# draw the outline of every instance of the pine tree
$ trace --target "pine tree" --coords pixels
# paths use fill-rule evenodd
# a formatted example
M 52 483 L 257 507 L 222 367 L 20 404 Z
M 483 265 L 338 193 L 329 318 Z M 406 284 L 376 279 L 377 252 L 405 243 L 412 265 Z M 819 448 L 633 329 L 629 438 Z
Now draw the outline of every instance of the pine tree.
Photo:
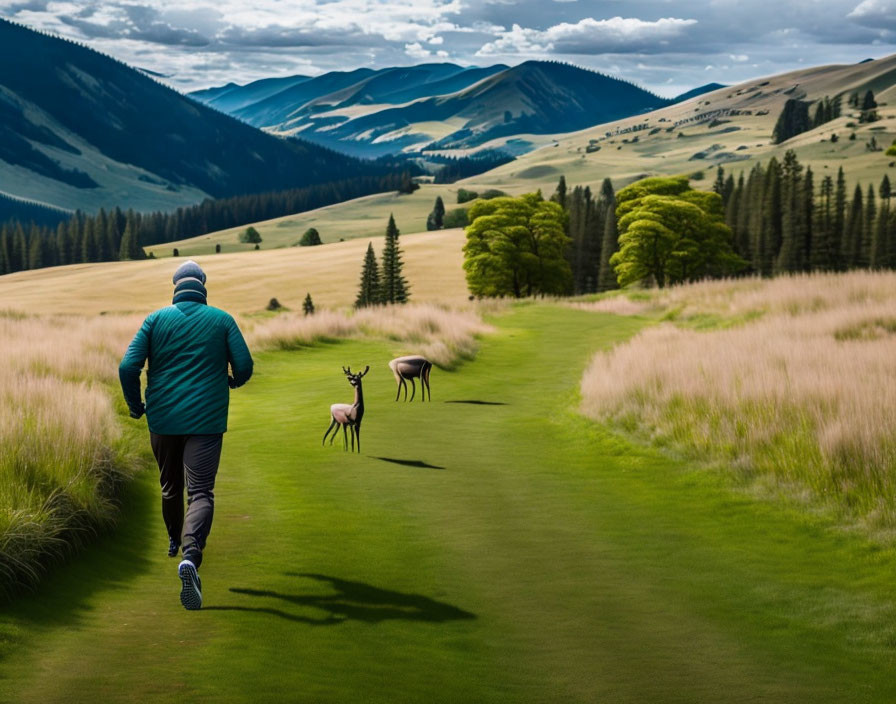
M 586 202 L 585 191 L 581 186 L 576 186 L 571 193 L 565 198 L 567 206 L 567 222 L 566 231 L 572 241 L 566 255 L 573 275 L 573 293 L 578 294 L 584 293 L 584 282 L 586 274 L 586 225 L 590 208 L 590 190 Z
M 313 315 L 315 311 L 315 308 L 309 291 L 306 296 L 303 302 L 303 312 L 305 316 Z
M 110 213 L 107 223 L 105 234 L 105 241 L 102 248 L 103 252 L 102 261 L 108 261 L 120 258 L 121 242 L 122 236 L 117 215 L 120 211 Z
M 810 252 L 810 269 L 814 271 L 820 271 L 833 270 L 835 263 L 833 259 L 831 249 L 831 233 L 833 225 L 833 179 L 829 176 L 825 176 L 822 181 L 820 189 L 820 206 L 815 209 Z
M 34 233 L 35 226 L 32 224 L 32 235 L 29 239 L 29 244 L 28 269 L 38 269 L 47 266 L 46 257 L 46 253 L 44 245 L 45 239 L 38 233 Z
M 801 192 L 801 167 L 793 150 L 788 150 L 784 156 L 782 168 L 781 191 L 781 244 L 777 254 L 775 265 L 775 273 L 795 272 L 801 269 L 800 257 L 804 234 L 802 229 Z
M 384 248 L 382 256 L 382 303 L 406 303 L 409 297 L 407 283 L 402 274 L 403 265 L 399 243 L 399 231 L 391 213 L 387 227 Z
M 119 260 L 137 260 L 145 258 L 145 254 L 138 241 L 137 225 L 133 218 L 128 218 L 125 227 L 124 235 L 122 236 L 119 251 Z
M 10 231 L 7 223 L 0 227 L 0 275 L 4 275 L 11 272 L 10 253 Z
M 845 269 L 852 269 L 856 267 L 860 257 L 861 241 L 864 229 L 863 219 L 864 215 L 862 190 L 860 185 L 856 185 L 852 201 L 850 205 L 842 242 L 844 265 Z
M 712 190 L 716 193 L 723 197 L 723 206 L 725 203 L 724 195 L 725 185 L 725 179 L 723 166 L 719 165 L 716 172 L 716 178 L 713 185 Z
M 428 215 L 426 226 L 428 231 L 432 231 L 442 229 L 444 222 L 445 208 L 441 196 L 437 196 L 432 212 Z
M 799 222 L 800 247 L 799 258 L 801 271 L 811 271 L 811 265 L 815 204 L 814 181 L 814 175 L 811 168 L 807 167 L 801 185 L 799 197 L 800 213 Z
M 355 302 L 355 307 L 364 307 L 380 303 L 382 299 L 381 294 L 381 284 L 378 264 L 373 250 L 372 243 L 369 243 L 363 263 L 360 282 L 359 292 Z
M 857 266 L 861 268 L 865 268 L 869 267 L 871 259 L 871 252 L 872 242 L 874 235 L 877 211 L 876 206 L 875 192 L 873 186 L 869 185 L 867 191 L 867 195 L 865 201 L 865 211 L 863 217 L 863 225 L 861 233 L 861 244 Z
M 26 269 L 28 264 L 28 246 L 24 229 L 20 223 L 17 223 L 13 234 L 11 258 L 11 271 L 18 271 Z
M 833 270 L 843 271 L 849 267 L 848 246 L 846 242 L 847 210 L 847 190 L 844 172 L 842 166 L 838 170 L 834 200 L 833 219 L 829 237 L 829 245 L 831 257 L 834 262 Z
M 754 229 L 754 239 L 752 243 L 754 255 L 754 269 L 763 276 L 770 276 L 773 271 L 773 265 L 776 256 L 781 247 L 782 205 L 781 183 L 782 179 L 782 168 L 776 158 L 772 157 L 765 172 L 762 196 L 762 216 L 757 233 Z
M 600 256 L 600 267 L 598 277 L 598 291 L 605 291 L 619 288 L 614 267 L 610 263 L 610 259 L 619 249 L 615 202 L 605 209 L 605 220 L 603 230 L 603 237 Z
M 565 175 L 561 175 L 555 192 L 549 199 L 559 204 L 562 208 L 566 209 L 568 207 L 567 198 L 567 185 Z

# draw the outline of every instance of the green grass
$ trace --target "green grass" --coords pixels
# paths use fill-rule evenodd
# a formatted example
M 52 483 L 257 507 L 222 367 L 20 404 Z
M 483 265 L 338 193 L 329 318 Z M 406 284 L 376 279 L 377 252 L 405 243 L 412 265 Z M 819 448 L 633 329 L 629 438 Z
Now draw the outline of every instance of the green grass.
M 157 701 L 460 702 L 552 701 L 615 702 L 798 702 L 893 701 L 896 628 L 891 569 L 896 553 L 834 530 L 823 521 L 732 492 L 720 476 L 635 445 L 576 414 L 576 389 L 592 350 L 627 339 L 644 321 L 531 303 L 495 320 L 498 331 L 484 341 L 478 357 L 454 373 L 433 372 L 433 404 L 393 404 L 394 383 L 384 363 L 400 349 L 386 343 L 356 341 L 257 356 L 257 377 L 235 394 L 217 489 L 217 513 L 202 572 L 207 609 L 193 614 L 180 609 L 174 560 L 167 560 L 154 473 L 148 472 L 130 489 L 120 530 L 0 615 L 0 701 L 33 702 Z M 330 403 L 351 399 L 342 364 L 372 365 L 365 382 L 364 452 L 359 456 L 320 445 Z

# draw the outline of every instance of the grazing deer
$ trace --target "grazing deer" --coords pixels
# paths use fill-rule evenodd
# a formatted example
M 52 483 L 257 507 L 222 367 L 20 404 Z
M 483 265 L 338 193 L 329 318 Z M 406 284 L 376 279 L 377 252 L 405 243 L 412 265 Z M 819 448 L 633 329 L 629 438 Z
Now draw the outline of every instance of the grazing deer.
M 432 367 L 432 363 L 422 356 L 404 356 L 390 360 L 389 364 L 398 384 L 398 388 L 395 401 L 398 401 L 403 386 L 404 390 L 404 399 L 407 400 L 407 380 L 410 379 L 412 386 L 411 402 L 416 392 L 414 378 L 421 378 L 421 397 L 425 402 L 427 390 L 431 402 L 431 392 L 429 384 L 430 371 Z
M 325 434 L 322 441 L 322 446 L 332 430 L 333 432 L 330 441 L 331 446 L 338 432 L 338 426 L 343 427 L 344 449 L 348 450 L 348 441 L 346 435 L 346 428 L 350 428 L 352 452 L 355 450 L 355 440 L 357 436 L 358 453 L 361 449 L 360 432 L 361 423 L 364 413 L 364 404 L 361 378 L 369 371 L 369 364 L 362 373 L 352 374 L 350 367 L 343 367 L 343 371 L 355 391 L 354 404 L 333 404 L 330 408 L 332 421 Z

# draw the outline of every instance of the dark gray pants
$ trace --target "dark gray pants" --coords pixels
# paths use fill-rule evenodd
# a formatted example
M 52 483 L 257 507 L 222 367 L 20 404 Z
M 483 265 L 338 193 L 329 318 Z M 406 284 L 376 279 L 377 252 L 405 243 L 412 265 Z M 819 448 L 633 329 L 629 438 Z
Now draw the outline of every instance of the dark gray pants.
M 150 433 L 151 446 L 159 468 L 162 493 L 162 513 L 169 537 L 182 546 L 184 558 L 192 561 L 198 568 L 202 560 L 202 553 L 211 528 L 214 510 L 214 485 L 222 448 L 222 434 L 204 435 L 163 435 Z M 187 493 L 187 509 L 184 513 L 184 487 Z

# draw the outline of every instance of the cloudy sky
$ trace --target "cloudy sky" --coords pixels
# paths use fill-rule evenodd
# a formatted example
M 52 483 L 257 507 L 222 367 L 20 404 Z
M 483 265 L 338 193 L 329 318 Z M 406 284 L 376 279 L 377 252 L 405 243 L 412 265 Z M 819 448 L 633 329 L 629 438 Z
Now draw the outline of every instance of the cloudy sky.
M 530 59 L 560 60 L 618 75 L 667 96 L 711 81 L 734 83 L 753 77 L 819 64 L 849 63 L 896 53 L 896 0 L 455 0 L 130 0 L 122 3 L 91 0 L 0 0 L 0 15 L 77 40 L 128 63 L 163 74 L 172 85 L 183 90 L 292 74 L 315 75 L 326 71 L 444 61 L 468 65 L 514 64 Z

